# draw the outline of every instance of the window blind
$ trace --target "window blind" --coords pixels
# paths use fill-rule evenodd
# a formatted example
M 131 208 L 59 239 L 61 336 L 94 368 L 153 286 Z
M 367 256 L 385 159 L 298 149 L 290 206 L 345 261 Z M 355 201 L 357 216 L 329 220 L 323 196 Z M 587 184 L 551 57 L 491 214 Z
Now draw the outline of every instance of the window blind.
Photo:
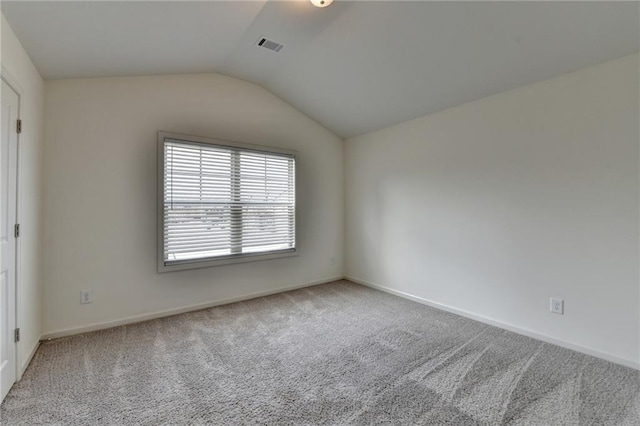
M 214 144 L 164 139 L 163 239 L 164 265 L 236 257 L 283 251 L 295 251 L 295 159 L 292 155 Z

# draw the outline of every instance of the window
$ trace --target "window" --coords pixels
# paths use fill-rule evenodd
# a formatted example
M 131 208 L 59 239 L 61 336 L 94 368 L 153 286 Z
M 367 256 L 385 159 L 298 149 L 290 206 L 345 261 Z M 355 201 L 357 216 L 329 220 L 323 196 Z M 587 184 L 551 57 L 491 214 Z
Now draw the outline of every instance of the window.
M 159 132 L 159 272 L 289 256 L 296 254 L 295 161 L 295 154 L 288 151 Z

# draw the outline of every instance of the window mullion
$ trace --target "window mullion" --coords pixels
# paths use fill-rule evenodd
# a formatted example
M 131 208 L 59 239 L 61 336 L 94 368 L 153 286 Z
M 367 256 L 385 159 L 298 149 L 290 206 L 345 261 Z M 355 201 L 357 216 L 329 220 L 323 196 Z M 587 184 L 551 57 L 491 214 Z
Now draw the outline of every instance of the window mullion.
M 235 150 L 231 152 L 231 196 L 230 219 L 232 226 L 231 231 L 231 254 L 237 254 L 242 253 L 242 215 L 240 171 L 241 173 L 240 155 L 239 151 Z

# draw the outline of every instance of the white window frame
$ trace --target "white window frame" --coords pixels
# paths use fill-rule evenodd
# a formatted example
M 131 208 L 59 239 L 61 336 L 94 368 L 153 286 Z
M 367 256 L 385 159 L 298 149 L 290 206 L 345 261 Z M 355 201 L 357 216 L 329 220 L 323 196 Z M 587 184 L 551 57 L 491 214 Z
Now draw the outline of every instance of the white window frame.
M 158 159 L 157 166 L 158 171 L 157 178 L 157 201 L 158 269 L 159 273 L 217 266 L 290 257 L 299 255 L 297 191 L 298 185 L 298 172 L 297 168 L 298 160 L 297 152 L 278 148 L 234 142 L 162 131 L 158 131 L 157 155 Z M 165 162 L 164 153 L 166 139 L 174 141 L 182 141 L 193 144 L 206 144 L 232 148 L 249 150 L 268 153 L 285 154 L 294 158 L 295 197 L 296 201 L 294 208 L 294 248 L 290 249 L 258 253 L 231 254 L 217 258 L 208 258 L 179 261 L 174 261 L 169 264 L 165 263 L 164 254 L 165 243 L 164 238 L 164 186 Z

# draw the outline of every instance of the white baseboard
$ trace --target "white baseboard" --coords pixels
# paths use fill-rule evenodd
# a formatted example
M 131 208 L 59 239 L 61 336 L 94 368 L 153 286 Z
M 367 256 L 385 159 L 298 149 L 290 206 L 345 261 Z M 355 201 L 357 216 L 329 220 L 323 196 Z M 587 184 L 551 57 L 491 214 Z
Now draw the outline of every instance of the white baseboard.
M 346 275 L 345 279 L 356 283 L 426 305 L 494 326 L 548 343 L 569 349 L 638 370 L 640 370 L 640 362 L 626 359 L 611 354 L 561 340 L 523 328 L 499 321 L 480 315 L 436 302 L 417 296 L 380 285 L 374 284 L 364 280 L 351 276 Z
M 32 348 L 31 349 L 27 357 L 24 361 L 20 367 L 18 374 L 17 381 L 19 381 L 28 367 L 32 360 L 40 344 L 40 341 L 36 341 Z
M 209 308 L 266 296 L 293 290 L 331 282 L 344 279 L 344 276 L 340 275 L 295 285 L 281 287 L 276 289 L 256 292 L 240 296 L 193 305 L 150 313 L 132 316 L 116 320 L 97 323 L 54 331 L 44 333 L 41 340 L 47 340 L 116 327 L 175 315 Z

